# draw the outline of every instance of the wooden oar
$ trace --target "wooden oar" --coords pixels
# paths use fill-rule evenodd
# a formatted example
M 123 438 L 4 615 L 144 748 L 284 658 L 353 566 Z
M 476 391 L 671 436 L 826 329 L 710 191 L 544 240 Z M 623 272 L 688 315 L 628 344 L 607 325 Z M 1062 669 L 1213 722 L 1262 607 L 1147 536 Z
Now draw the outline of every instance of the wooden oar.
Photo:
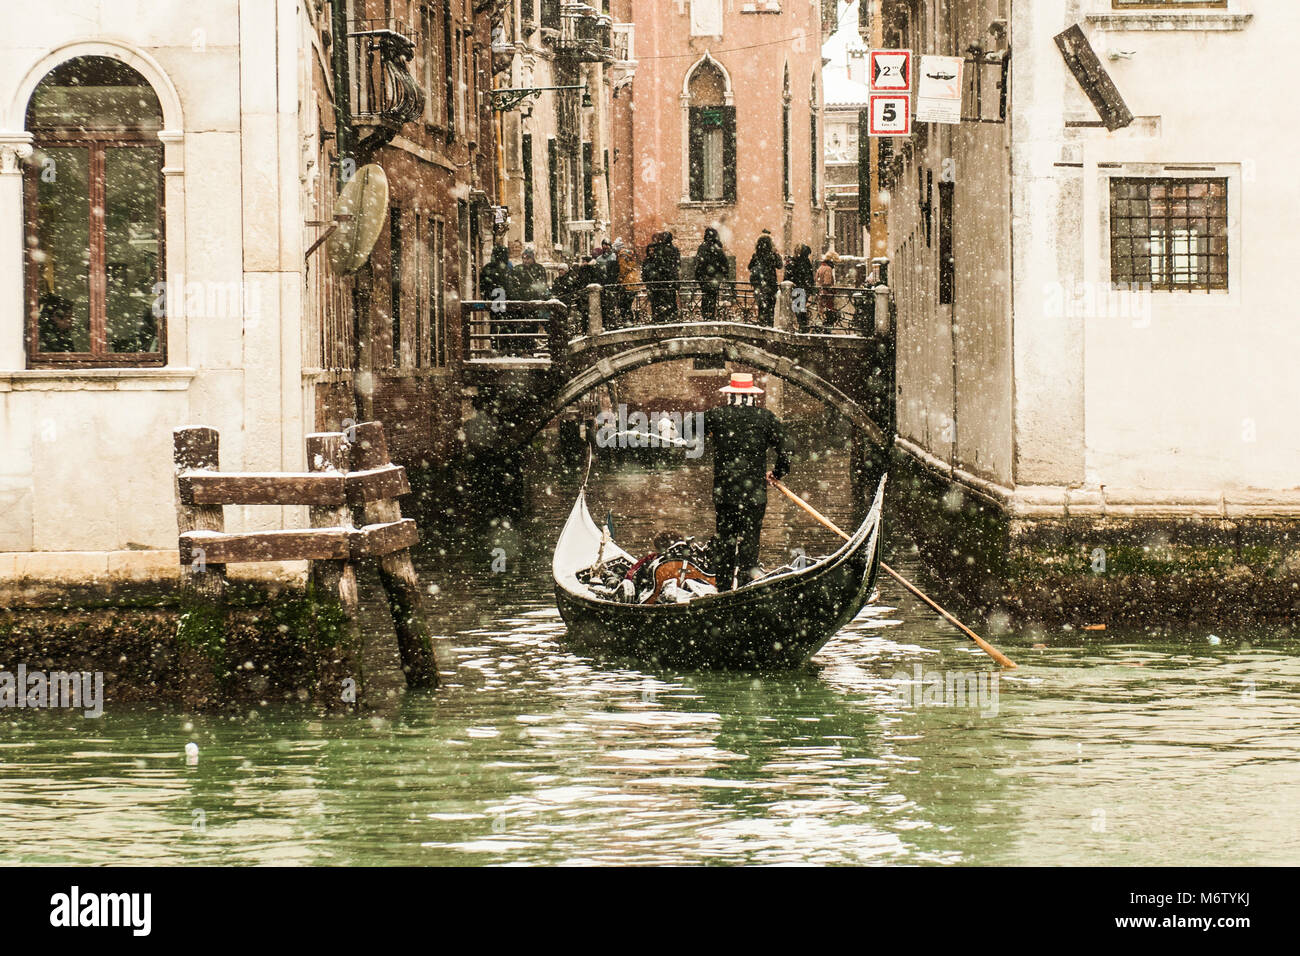
M 1004 668 L 1015 669 L 1019 666 L 980 637 L 972 630 L 927 595 L 919 588 L 881 561 L 881 568 L 908 590 L 931 607 L 970 638 L 985 652 Z M 821 524 L 845 540 L 849 540 L 850 536 L 777 479 L 769 479 L 770 483 Z

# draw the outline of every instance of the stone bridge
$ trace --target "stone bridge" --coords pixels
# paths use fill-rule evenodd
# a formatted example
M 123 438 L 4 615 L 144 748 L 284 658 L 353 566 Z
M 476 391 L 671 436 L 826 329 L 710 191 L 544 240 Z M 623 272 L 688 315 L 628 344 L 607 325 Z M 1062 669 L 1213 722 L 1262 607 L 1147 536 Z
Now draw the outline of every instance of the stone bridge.
M 815 333 L 793 331 L 788 283 L 778 297 L 774 327 L 747 321 L 686 321 L 602 328 L 598 286 L 590 287 L 591 300 L 587 310 L 572 309 L 559 302 L 507 303 L 494 311 L 488 303 L 465 303 L 465 382 L 477 389 L 476 417 L 465 425 L 468 451 L 504 456 L 527 446 L 541 429 L 584 395 L 624 373 L 661 362 L 698 358 L 721 359 L 774 375 L 809 392 L 849 420 L 868 443 L 885 450 L 893 443 L 894 340 L 887 288 L 880 287 L 857 301 L 869 301 L 870 314 L 858 316 L 851 330 L 839 329 Z

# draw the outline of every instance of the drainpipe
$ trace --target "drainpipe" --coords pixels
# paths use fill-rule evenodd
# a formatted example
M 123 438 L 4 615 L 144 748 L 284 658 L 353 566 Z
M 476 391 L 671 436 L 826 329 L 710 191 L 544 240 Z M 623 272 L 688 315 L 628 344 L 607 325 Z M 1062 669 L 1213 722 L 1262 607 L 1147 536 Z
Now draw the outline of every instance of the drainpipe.
M 356 133 L 351 120 L 346 5 L 346 0 L 331 0 L 331 61 L 334 89 L 334 109 L 340 173 L 354 174 L 357 168 Z M 371 271 L 368 264 L 353 278 L 351 295 L 353 335 L 352 382 L 353 420 L 358 422 L 373 420 L 373 403 L 369 375 L 363 372 L 363 357 L 371 353 L 364 338 L 370 331 L 369 315 L 371 292 Z

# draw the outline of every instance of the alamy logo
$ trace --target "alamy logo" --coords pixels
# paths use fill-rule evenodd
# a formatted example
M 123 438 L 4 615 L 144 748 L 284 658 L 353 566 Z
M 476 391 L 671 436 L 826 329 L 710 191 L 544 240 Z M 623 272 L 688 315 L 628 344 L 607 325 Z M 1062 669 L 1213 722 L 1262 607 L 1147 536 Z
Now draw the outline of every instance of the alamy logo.
M 56 893 L 51 898 L 50 925 L 56 927 L 72 928 L 81 927 L 129 927 L 137 937 L 150 935 L 151 929 L 151 893 L 82 893 L 75 884 L 68 893 Z
M 926 673 L 918 662 L 911 675 L 901 670 L 894 674 L 895 695 L 903 706 L 965 708 L 977 710 L 982 717 L 996 716 L 999 708 L 999 675 L 994 672 L 933 671 Z
M 620 403 L 615 411 L 602 411 L 595 417 L 597 447 L 642 448 L 677 447 L 685 449 L 685 457 L 693 459 L 698 458 L 703 454 L 704 428 L 704 412 L 629 411 L 627 405 Z
M 0 709 L 12 708 L 19 709 L 82 709 L 86 718 L 97 718 L 103 715 L 103 672 L 58 672 L 28 671 L 26 665 L 20 663 L 15 672 L 0 669 Z

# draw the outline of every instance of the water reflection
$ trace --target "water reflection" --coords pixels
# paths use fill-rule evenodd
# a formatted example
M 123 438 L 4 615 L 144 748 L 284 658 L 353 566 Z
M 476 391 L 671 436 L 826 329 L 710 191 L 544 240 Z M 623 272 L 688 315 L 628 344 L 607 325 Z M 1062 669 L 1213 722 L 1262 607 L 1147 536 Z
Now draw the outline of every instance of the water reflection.
M 797 673 L 763 676 L 654 670 L 593 660 L 570 651 L 549 591 L 550 545 L 572 501 L 573 477 L 535 487 L 533 512 L 466 539 L 434 538 L 419 559 L 440 631 L 445 686 L 433 695 L 405 693 L 379 609 L 367 609 L 374 630 L 368 665 L 378 707 L 368 718 L 324 718 L 273 708 L 237 719 L 111 710 L 98 722 L 51 713 L 7 712 L 0 721 L 0 861 L 7 863 L 311 863 L 315 864 L 752 863 L 1096 864 L 1295 863 L 1300 857 L 1297 817 L 1300 671 L 1293 644 L 1226 637 L 1218 646 L 1193 633 L 1107 644 L 1062 631 L 1038 651 L 1012 636 L 1002 641 L 1023 668 L 999 679 L 996 712 L 920 705 L 899 692 L 921 672 L 989 673 L 988 659 L 886 580 L 880 599 Z M 708 473 L 697 468 L 672 474 L 600 473 L 593 480 L 593 507 L 614 510 L 619 537 L 635 551 L 666 521 L 707 534 L 694 503 Z M 763 548 L 769 559 L 800 545 L 815 553 L 834 542 L 774 501 Z M 837 520 L 847 519 L 850 504 L 808 471 L 799 487 Z M 191 740 L 200 747 L 198 763 L 187 766 L 182 749 Z M 492 567 L 496 547 L 507 554 L 504 569 Z

